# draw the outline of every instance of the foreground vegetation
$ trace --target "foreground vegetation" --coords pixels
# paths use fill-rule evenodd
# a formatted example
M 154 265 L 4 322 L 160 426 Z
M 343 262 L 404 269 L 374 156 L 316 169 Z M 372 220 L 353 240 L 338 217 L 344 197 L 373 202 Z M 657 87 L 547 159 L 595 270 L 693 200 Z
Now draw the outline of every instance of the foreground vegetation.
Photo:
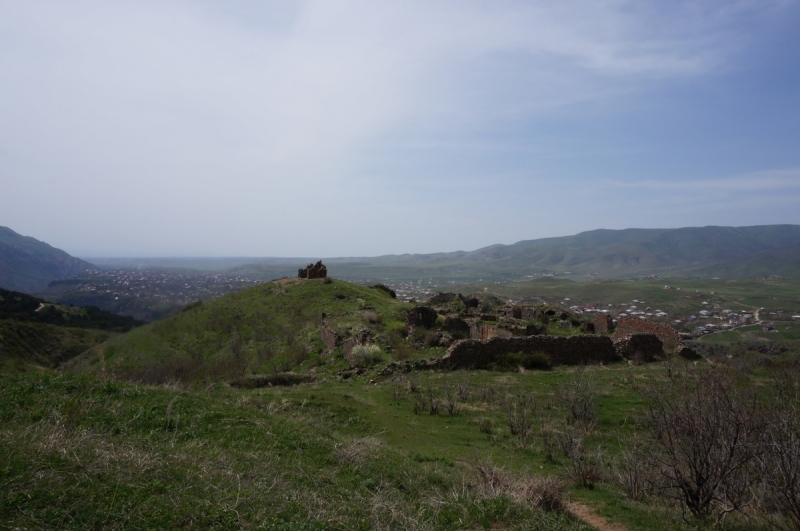
M 0 459 L 0 524 L 3 528 L 46 529 L 186 528 L 197 529 L 453 529 L 501 527 L 509 529 L 576 530 L 587 528 L 565 513 L 544 510 L 541 492 L 550 488 L 529 475 L 505 476 L 501 482 L 446 458 L 396 448 L 382 437 L 383 424 L 364 410 L 364 401 L 378 394 L 385 405 L 389 397 L 353 386 L 319 384 L 291 390 L 234 391 L 218 385 L 203 391 L 137 386 L 66 374 L 19 373 L 3 375 L 0 396 L 2 455 Z
M 797 508 L 799 422 L 796 366 L 787 361 L 777 370 L 742 364 L 724 367 L 669 361 L 649 366 L 622 365 L 519 372 L 414 372 L 382 376 L 373 371 L 346 381 L 325 377 L 295 386 L 239 390 L 220 383 L 201 388 L 135 385 L 89 376 L 36 371 L 4 373 L 0 378 L 0 436 L 4 450 L 0 459 L 0 521 L 4 527 L 26 529 L 148 528 L 385 529 L 586 529 L 567 509 L 571 500 L 631 530 L 678 530 L 719 526 L 735 530 L 798 528 L 791 511 Z

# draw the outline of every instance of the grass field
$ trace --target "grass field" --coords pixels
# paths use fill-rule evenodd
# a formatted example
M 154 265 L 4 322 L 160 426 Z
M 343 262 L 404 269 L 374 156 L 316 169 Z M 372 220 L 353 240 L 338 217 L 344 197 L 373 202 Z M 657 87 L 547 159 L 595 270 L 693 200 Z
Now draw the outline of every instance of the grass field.
M 192 528 L 196 529 L 587 529 L 566 513 L 543 511 L 530 501 L 539 477 L 562 478 L 572 499 L 592 507 L 596 513 L 631 530 L 690 530 L 678 511 L 651 497 L 632 502 L 612 479 L 611 466 L 622 448 L 647 441 L 641 383 L 665 378 L 669 365 L 617 366 L 520 372 L 420 372 L 385 378 L 372 373 L 348 382 L 327 378 L 293 387 L 238 390 L 219 383 L 200 390 L 133 385 L 87 376 L 35 371 L 0 374 L 0 436 L 4 450 L 0 462 L 0 527 L 26 529 Z M 542 435 L 551 431 L 580 437 L 603 472 L 592 489 L 574 486 L 569 458 L 548 448 Z M 559 393 L 581 378 L 590 380 L 598 391 L 596 417 L 587 425 L 568 421 L 570 413 Z M 508 423 L 509 399 L 530 396 L 535 412 L 534 426 L 527 436 L 513 436 Z M 725 529 L 757 529 L 756 523 L 729 517 Z M 430 414 L 430 396 L 440 402 L 438 414 Z M 694 521 L 690 524 L 710 529 L 711 522 Z M 455 407 L 449 413 L 447 405 L 455 395 Z

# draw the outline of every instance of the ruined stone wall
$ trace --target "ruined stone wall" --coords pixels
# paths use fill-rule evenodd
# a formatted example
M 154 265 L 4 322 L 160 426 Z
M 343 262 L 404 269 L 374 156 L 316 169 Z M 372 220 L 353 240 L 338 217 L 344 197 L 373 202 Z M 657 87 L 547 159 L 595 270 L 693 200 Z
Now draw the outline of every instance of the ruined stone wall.
M 515 306 L 505 306 L 498 309 L 497 312 L 506 317 L 523 320 L 535 320 L 537 317 L 537 308 L 529 305 L 517 305 Z
M 320 260 L 315 264 L 309 264 L 306 268 L 302 268 L 298 269 L 298 278 L 310 279 L 314 279 L 327 278 L 327 268 Z
M 637 333 L 652 334 L 656 336 L 663 344 L 675 346 L 682 344 L 679 333 L 672 326 L 662 323 L 656 323 L 643 319 L 619 316 L 615 332 L 612 337 L 615 342 Z
M 454 343 L 447 351 L 439 363 L 444 368 L 478 368 L 485 367 L 497 362 L 505 355 L 517 353 L 530 354 L 542 352 L 549 356 L 553 364 L 575 364 L 612 362 L 619 359 L 611 339 L 605 336 L 585 335 L 563 337 L 557 336 L 533 336 L 504 338 L 496 337 L 486 340 L 461 340 Z
M 613 344 L 619 355 L 627 359 L 640 363 L 650 362 L 663 358 L 663 345 L 660 339 L 653 334 L 634 333 L 621 339 Z
M 533 335 L 538 333 L 538 328 L 534 325 L 530 325 L 526 326 L 503 323 L 498 324 L 479 321 L 474 321 L 470 327 L 469 334 L 471 339 L 489 339 L 493 337 L 505 337 Z
M 429 307 L 425 306 L 416 306 L 416 307 L 406 310 L 405 322 L 407 327 L 418 326 L 422 326 L 426 328 L 431 328 L 436 322 L 438 315 L 436 311 Z
M 331 352 L 341 344 L 341 337 L 338 333 L 333 330 L 329 329 L 325 327 L 321 327 L 321 338 L 323 343 L 327 348 Z
M 611 329 L 613 325 L 612 319 L 610 315 L 603 313 L 595 314 L 593 322 L 594 326 L 594 332 L 597 334 L 603 334 L 607 335 L 611 333 Z

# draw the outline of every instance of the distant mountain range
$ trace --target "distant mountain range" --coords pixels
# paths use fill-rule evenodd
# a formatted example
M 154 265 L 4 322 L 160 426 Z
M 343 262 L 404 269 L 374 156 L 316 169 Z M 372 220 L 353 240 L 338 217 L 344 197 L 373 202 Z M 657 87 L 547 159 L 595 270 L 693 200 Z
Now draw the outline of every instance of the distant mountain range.
M 745 227 L 693 227 L 674 229 L 656 229 L 594 230 L 571 236 L 521 241 L 511 245 L 495 245 L 467 252 L 391 255 L 375 257 L 351 257 L 323 258 L 332 276 L 347 280 L 402 281 L 428 280 L 436 284 L 471 282 L 516 281 L 550 275 L 577 280 L 595 278 L 625 278 L 654 275 L 666 277 L 723 278 L 754 278 L 768 276 L 800 277 L 800 225 L 766 225 Z M 30 237 L 24 237 L 5 227 L 0 227 L 0 287 L 31 293 L 43 290 L 50 281 L 78 276 L 93 265 Z M 99 260 L 98 265 L 110 268 L 186 268 L 229 272 L 244 277 L 267 280 L 296 274 L 297 268 L 321 257 L 308 258 L 116 259 Z
M 673 229 L 656 229 L 594 230 L 571 236 L 521 241 L 511 245 L 495 245 L 469 252 L 383 256 L 375 258 L 340 258 L 326 260 L 334 277 L 355 278 L 389 276 L 460 280 L 477 278 L 501 280 L 532 276 L 553 275 L 575 278 L 626 278 L 639 276 L 752 278 L 772 275 L 800 277 L 800 225 L 766 225 L 745 227 L 696 227 Z
M 53 280 L 59 280 L 77 276 L 89 269 L 97 269 L 92 264 L 74 257 L 63 251 L 31 237 L 23 236 L 8 228 L 0 226 L 0 287 L 10 290 L 28 293 L 34 293 L 43 289 Z

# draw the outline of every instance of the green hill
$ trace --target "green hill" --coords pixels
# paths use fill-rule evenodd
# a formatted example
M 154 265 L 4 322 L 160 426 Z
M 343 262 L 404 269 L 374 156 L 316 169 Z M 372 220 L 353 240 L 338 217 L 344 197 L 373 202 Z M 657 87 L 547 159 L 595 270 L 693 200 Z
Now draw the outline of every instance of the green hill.
M 63 251 L 33 238 L 20 235 L 9 228 L 0 226 L 0 287 L 11 290 L 29 293 L 34 293 L 45 288 L 49 282 L 76 276 L 88 269 L 96 269 L 92 264 L 74 257 Z
M 105 371 L 127 379 L 160 382 L 172 380 L 202 381 L 236 377 L 252 373 L 274 373 L 299 367 L 309 369 L 326 362 L 322 355 L 325 350 L 321 337 L 321 327 L 326 327 L 346 338 L 366 329 L 384 345 L 401 344 L 400 338 L 404 325 L 404 310 L 409 306 L 394 299 L 384 290 L 338 281 L 283 279 L 215 299 L 190 305 L 177 313 L 113 339 L 75 361 L 73 368 L 94 373 Z

